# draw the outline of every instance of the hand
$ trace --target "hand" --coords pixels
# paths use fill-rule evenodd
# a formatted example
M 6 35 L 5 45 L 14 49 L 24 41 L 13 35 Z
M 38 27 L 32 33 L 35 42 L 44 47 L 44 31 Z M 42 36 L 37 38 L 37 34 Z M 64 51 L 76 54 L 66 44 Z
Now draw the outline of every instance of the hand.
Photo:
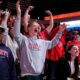
M 18 0 L 16 3 L 16 9 L 19 10 L 20 10 L 20 1 Z
M 20 1 L 18 0 L 16 3 L 16 5 L 17 15 L 21 15 L 21 10 L 20 5 Z
M 6 8 L 5 14 L 8 18 L 10 15 L 10 11 L 7 9 Z
M 35 6 L 28 6 L 27 11 L 30 12 L 34 7 Z
M 52 14 L 50 10 L 46 10 L 45 13 L 49 14 L 47 15 L 52 15 Z
M 59 27 L 59 32 L 63 32 L 66 28 L 66 24 L 61 24 Z

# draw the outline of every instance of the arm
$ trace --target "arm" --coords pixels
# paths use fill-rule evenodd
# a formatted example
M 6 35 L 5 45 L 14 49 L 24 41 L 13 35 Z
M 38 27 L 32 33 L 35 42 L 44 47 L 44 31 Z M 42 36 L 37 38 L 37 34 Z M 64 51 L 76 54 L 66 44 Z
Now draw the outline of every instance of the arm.
M 2 26 L 5 30 L 4 35 L 7 36 L 8 34 L 7 22 L 10 15 L 10 12 L 7 10 L 6 9 L 4 17 L 1 23 Z
M 26 10 L 25 15 L 24 13 L 23 21 L 25 30 L 27 30 L 28 23 L 30 19 L 30 17 L 29 13 L 34 7 L 33 6 L 29 6 Z
M 22 35 L 20 31 L 21 25 L 21 14 L 20 3 L 21 2 L 17 1 L 16 6 L 17 15 L 14 25 L 13 33 L 15 33 L 13 35 L 17 42 L 21 43 L 22 41 Z
M 48 11 L 45 11 L 50 17 L 49 25 L 46 29 L 48 33 L 48 35 L 51 31 L 54 25 L 53 17 L 51 11 L 47 10 Z
M 6 9 L 5 13 L 4 11 L 5 14 L 3 19 L 2 22 L 3 23 L 7 25 L 7 22 L 10 15 L 10 12 Z
M 60 26 L 58 31 L 54 38 L 49 42 L 51 43 L 47 43 L 46 41 L 46 45 L 48 49 L 50 49 L 54 47 L 58 44 L 60 39 L 62 35 L 62 32 L 65 30 L 66 26 L 67 25 L 63 26 Z
M 6 46 L 7 44 L 9 35 L 8 34 L 7 22 L 10 15 L 9 11 L 7 9 L 5 12 L 4 18 L 2 20 L 1 25 L 5 30 L 3 34 L 4 37 L 3 42 Z
M 59 30 L 59 26 L 58 26 L 54 28 L 53 28 L 50 34 L 49 35 L 49 40 L 53 40 L 52 39 L 58 31 Z
M 55 35 L 58 31 L 59 29 L 59 27 L 64 27 L 66 25 L 63 24 L 61 25 L 60 25 L 53 29 L 49 35 L 49 39 L 51 40 Z M 66 28 L 63 33 L 64 37 L 66 34 Z M 62 37 L 63 37 L 63 36 L 62 35 Z

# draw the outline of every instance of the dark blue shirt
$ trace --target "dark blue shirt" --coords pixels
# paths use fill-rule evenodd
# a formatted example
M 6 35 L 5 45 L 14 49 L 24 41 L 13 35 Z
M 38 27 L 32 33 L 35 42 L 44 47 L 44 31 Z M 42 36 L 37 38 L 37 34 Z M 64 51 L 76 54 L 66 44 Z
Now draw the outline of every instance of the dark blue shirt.
M 0 44 L 0 80 L 16 80 L 16 73 L 14 61 L 12 53 L 10 49 L 3 44 Z

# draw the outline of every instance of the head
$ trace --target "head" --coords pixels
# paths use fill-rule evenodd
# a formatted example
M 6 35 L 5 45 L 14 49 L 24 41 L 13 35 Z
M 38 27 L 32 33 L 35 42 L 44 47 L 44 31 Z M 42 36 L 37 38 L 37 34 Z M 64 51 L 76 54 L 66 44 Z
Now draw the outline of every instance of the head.
M 16 16 L 15 15 L 11 15 L 8 20 L 8 27 L 10 36 L 13 36 L 13 31 L 14 23 L 16 19 Z
M 34 21 L 30 22 L 28 26 L 28 30 L 29 36 L 33 36 L 31 37 L 36 36 L 37 36 L 39 32 L 39 28 L 40 26 L 38 22 L 37 21 Z
M 0 43 L 4 42 L 3 41 L 3 37 L 4 35 L 3 34 L 5 30 L 4 31 L 4 27 L 3 29 L 1 25 L 0 27 Z
M 72 31 L 72 36 L 73 40 L 77 40 L 79 35 L 78 31 L 74 31 L 73 33 Z
M 79 47 L 76 45 L 70 45 L 67 50 L 67 53 L 65 54 L 70 55 L 67 57 L 70 57 L 70 60 L 75 59 L 79 54 Z
M 13 27 L 14 25 L 15 19 L 16 21 L 16 16 L 14 15 L 10 15 L 9 19 L 8 20 L 8 27 Z
M 45 27 L 43 23 L 41 22 L 39 22 L 40 26 L 39 27 L 39 32 L 40 32 L 46 29 L 45 28 Z

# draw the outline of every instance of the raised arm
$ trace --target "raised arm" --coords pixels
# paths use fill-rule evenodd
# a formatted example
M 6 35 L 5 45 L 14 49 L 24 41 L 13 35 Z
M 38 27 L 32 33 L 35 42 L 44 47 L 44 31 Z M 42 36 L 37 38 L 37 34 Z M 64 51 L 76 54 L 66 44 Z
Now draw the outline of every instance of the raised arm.
M 21 10 L 20 5 L 20 1 L 18 0 L 16 3 L 16 5 L 17 17 L 21 19 Z
M 28 21 L 29 23 L 30 17 L 29 12 L 35 7 L 33 6 L 28 6 L 28 8 L 27 8 L 23 18 L 24 27 L 27 32 Z
M 5 30 L 4 34 L 6 38 L 8 34 L 7 22 L 10 15 L 10 12 L 6 9 L 5 13 L 4 11 L 4 16 L 1 23 L 2 26 Z
M 52 39 L 48 45 L 47 43 L 45 44 L 49 47 L 47 48 L 50 49 L 56 46 L 59 42 L 63 32 L 65 30 L 66 26 L 67 25 L 63 24 L 65 26 L 59 26 L 59 29 L 57 33 L 53 39 Z
M 6 11 L 4 11 L 4 18 L 3 18 L 1 23 L 3 26 L 3 24 L 7 25 L 7 22 L 10 15 L 10 13 L 6 8 Z
M 13 32 L 13 36 L 18 43 L 18 45 L 20 45 L 22 41 L 23 37 L 23 36 L 20 31 L 21 25 L 21 12 L 20 5 L 20 1 L 17 1 L 16 6 L 17 15 L 14 25 Z
M 45 11 L 50 17 L 49 25 L 46 29 L 48 33 L 48 35 L 51 31 L 54 25 L 54 22 L 53 17 L 51 11 L 47 10 Z
M 21 22 L 21 10 L 20 5 L 20 1 L 17 1 L 16 6 L 17 15 L 14 25 L 14 36 L 16 36 L 20 35 Z

